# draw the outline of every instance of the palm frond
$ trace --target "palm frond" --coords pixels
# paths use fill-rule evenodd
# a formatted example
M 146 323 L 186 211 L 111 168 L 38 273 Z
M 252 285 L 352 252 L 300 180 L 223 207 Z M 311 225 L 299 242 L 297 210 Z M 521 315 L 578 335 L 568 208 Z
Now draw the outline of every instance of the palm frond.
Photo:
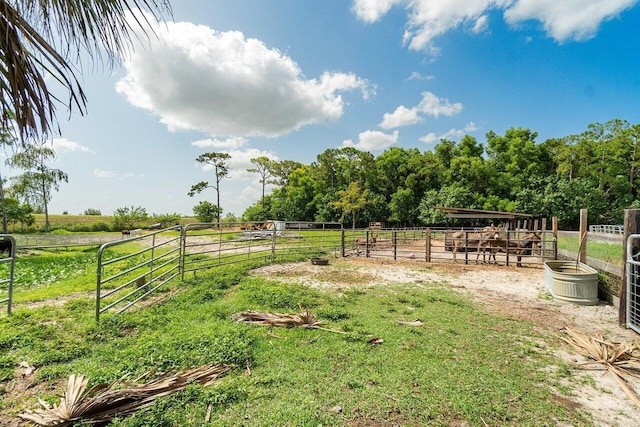
M 76 56 L 73 62 L 79 62 L 80 52 L 87 52 L 90 58 L 101 59 L 104 52 L 111 64 L 115 63 L 119 55 L 131 47 L 131 37 L 136 28 L 150 28 L 149 15 L 133 13 L 137 10 L 144 11 L 157 20 L 163 13 L 172 13 L 168 0 L 61 0 L 53 1 L 31 0 L 0 0 L 0 34 L 5 35 L 0 40 L 0 100 L 1 104 L 0 123 L 5 129 L 10 127 L 14 120 L 22 140 L 48 135 L 55 125 L 56 103 L 63 103 L 69 111 L 76 109 L 84 115 L 86 103 L 86 97 L 79 83 L 74 66 L 71 62 L 73 52 Z M 46 84 L 45 76 L 51 76 L 69 93 L 69 99 L 65 101 L 58 99 Z
M 603 337 L 591 337 L 581 332 L 575 331 L 569 328 L 564 328 L 569 337 L 562 336 L 561 339 L 568 343 L 577 351 L 588 358 L 589 360 L 581 364 L 583 366 L 602 366 L 608 370 L 631 399 L 640 407 L 640 398 L 625 379 L 625 375 L 640 376 L 640 358 L 636 352 L 638 344 L 633 342 L 612 343 L 605 341 Z
M 23 419 L 33 422 L 41 426 L 52 427 L 67 426 L 79 421 L 90 423 L 99 424 L 108 422 L 115 417 L 125 417 L 151 405 L 159 398 L 185 389 L 188 385 L 197 384 L 206 386 L 211 384 L 231 369 L 229 365 L 212 364 L 182 372 L 174 375 L 165 375 L 142 385 L 136 385 L 125 388 L 117 388 L 121 383 L 103 384 L 97 385 L 86 391 L 88 380 L 82 376 L 70 375 L 65 393 L 59 404 L 51 406 L 46 402 L 38 400 L 42 408 L 28 411 L 19 415 Z
M 342 334 L 346 334 L 346 332 L 325 328 L 321 326 L 323 322 L 317 320 L 313 314 L 308 311 L 302 311 L 297 314 L 287 314 L 266 312 L 254 311 L 246 311 L 237 313 L 232 316 L 233 320 L 240 323 L 245 323 L 268 326 L 281 327 L 301 327 L 309 329 L 315 329 Z

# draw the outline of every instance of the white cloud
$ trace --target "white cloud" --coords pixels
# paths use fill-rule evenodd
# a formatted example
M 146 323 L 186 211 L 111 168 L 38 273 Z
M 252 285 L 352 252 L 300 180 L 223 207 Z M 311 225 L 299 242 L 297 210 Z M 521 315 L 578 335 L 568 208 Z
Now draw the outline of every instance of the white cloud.
M 131 172 L 123 174 L 119 174 L 111 171 L 107 171 L 100 169 L 96 168 L 93 172 L 93 176 L 100 178 L 117 178 L 120 180 L 127 178 L 131 178 L 135 179 L 144 177 L 144 174 L 136 173 Z
M 430 144 L 438 142 L 442 139 L 453 140 L 458 140 L 470 132 L 473 132 L 479 130 L 474 122 L 470 122 L 462 129 L 457 129 L 453 128 L 441 135 L 437 135 L 432 132 L 424 136 L 419 139 L 420 141 L 425 143 Z
M 584 40 L 594 36 L 602 22 L 615 18 L 624 11 L 634 6 L 639 0 L 449 0 L 390 0 L 378 2 L 374 0 L 354 0 L 352 9 L 358 18 L 366 22 L 374 22 L 380 19 L 396 4 L 408 10 L 407 23 L 403 40 L 411 49 L 435 54 L 439 54 L 439 48 L 434 45 L 434 40 L 450 31 L 462 27 L 476 33 L 488 31 L 488 21 L 487 12 L 498 9 L 504 11 L 504 20 L 512 25 L 531 19 L 541 22 L 546 33 L 560 43 L 569 39 Z
M 386 130 L 399 127 L 411 125 L 424 121 L 424 119 L 418 115 L 418 110 L 414 108 L 409 109 L 404 106 L 400 106 L 392 113 L 385 113 L 383 116 L 383 120 L 378 126 Z
M 462 103 L 455 103 L 451 104 L 447 98 L 440 98 L 430 92 L 422 92 L 423 98 L 417 108 L 421 112 L 425 114 L 430 115 L 436 118 L 440 115 L 451 116 L 458 114 L 463 108 Z
M 402 0 L 354 0 L 352 7 L 352 11 L 358 16 L 358 18 L 366 22 L 371 23 L 377 21 L 389 11 L 393 5 L 402 3 Z
M 140 178 L 144 177 L 144 174 L 138 173 L 133 173 L 129 172 L 124 175 L 124 177 L 129 178 Z
M 375 151 L 382 150 L 389 147 L 398 141 L 399 132 L 396 129 L 392 134 L 388 134 L 378 131 L 373 131 L 370 130 L 359 133 L 359 138 L 357 143 L 355 143 L 351 140 L 344 140 L 341 147 L 353 147 L 363 151 Z
M 462 111 L 463 107 L 462 103 L 450 103 L 448 99 L 438 97 L 434 94 L 430 92 L 422 92 L 422 99 L 418 105 L 409 109 L 404 106 L 400 106 L 392 113 L 384 113 L 383 120 L 378 126 L 386 130 L 394 128 L 416 124 L 425 121 L 421 115 L 429 115 L 437 118 L 441 115 L 446 116 L 452 116 L 458 114 Z
M 260 136 L 273 137 L 289 133 L 304 126 L 338 119 L 342 116 L 345 103 L 340 93 L 359 89 L 365 99 L 376 91 L 367 81 L 353 74 L 326 72 L 316 79 L 307 79 L 295 61 L 279 51 L 268 47 L 260 40 L 246 37 L 239 31 L 219 32 L 205 26 L 184 22 L 160 24 L 154 23 L 153 28 L 157 36 L 149 39 L 149 48 L 136 49 L 124 61 L 127 75 L 117 83 L 116 88 L 134 105 L 152 112 L 171 130 L 195 130 L 205 132 L 213 136 Z
M 415 71 L 411 73 L 411 75 L 405 80 L 409 81 L 414 80 L 427 80 L 427 81 L 435 79 L 435 75 L 423 75 L 418 72 Z
M 190 144 L 200 148 L 222 148 L 237 149 L 247 144 L 248 140 L 242 137 L 231 137 L 223 140 L 215 139 L 207 139 L 195 141 Z
M 505 20 L 512 25 L 531 19 L 535 19 L 541 22 L 547 34 L 560 42 L 570 39 L 579 40 L 584 40 L 594 37 L 600 24 L 616 17 L 621 13 L 635 5 L 638 0 L 565 0 L 561 1 L 553 0 L 518 0 L 514 5 L 505 11 Z
M 488 16 L 486 15 L 481 15 L 475 22 L 472 29 L 471 28 L 471 32 L 475 34 L 479 34 L 488 31 Z
M 75 142 L 68 140 L 65 138 L 55 138 L 51 141 L 54 151 L 58 153 L 63 152 L 69 152 L 78 151 L 91 154 L 95 154 L 95 151 L 89 147 L 83 146 Z
M 117 176 L 118 175 L 113 172 L 99 169 L 94 169 L 93 174 L 95 176 L 99 178 L 113 178 Z

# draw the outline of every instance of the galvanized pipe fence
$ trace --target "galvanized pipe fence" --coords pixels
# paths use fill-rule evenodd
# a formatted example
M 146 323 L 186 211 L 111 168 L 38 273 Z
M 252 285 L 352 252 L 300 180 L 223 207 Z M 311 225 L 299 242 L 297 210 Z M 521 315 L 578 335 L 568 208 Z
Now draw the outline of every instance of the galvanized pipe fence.
M 119 313 L 126 310 L 140 301 L 180 274 L 180 265 L 182 258 L 181 225 L 139 236 L 103 244 L 98 250 L 96 275 L 97 279 L 95 317 L 98 322 L 101 314 L 113 308 Z M 126 249 L 126 244 L 136 249 L 132 252 Z
M 627 279 L 626 298 L 626 321 L 627 327 L 640 334 L 640 251 L 637 250 L 640 248 L 640 234 L 631 234 L 627 240 L 626 281 Z
M 100 320 L 100 315 L 111 310 L 119 313 L 128 309 L 175 277 L 184 278 L 186 273 L 233 264 L 250 262 L 254 263 L 277 262 L 294 258 L 333 255 L 339 257 L 342 242 L 341 223 L 311 223 L 276 221 L 245 223 L 199 223 L 173 227 L 148 234 L 102 245 L 98 251 L 96 298 L 96 321 Z M 124 245 L 136 245 L 144 248 L 132 252 L 122 249 Z
M 508 265 L 521 257 L 523 264 L 541 264 L 547 259 L 555 259 L 556 238 L 550 231 L 540 231 L 540 241 L 526 253 L 518 253 L 508 245 L 501 251 L 488 252 L 472 237 L 478 230 L 461 230 L 464 246 L 455 245 L 456 236 L 452 230 L 427 228 L 344 229 L 340 223 L 267 221 L 244 223 L 202 223 L 171 227 L 141 235 L 102 244 L 98 249 L 96 275 L 96 294 L 95 317 L 97 322 L 105 312 L 122 312 L 134 306 L 176 277 L 183 281 L 186 274 L 217 267 L 240 263 L 270 263 L 318 257 L 361 257 L 400 260 L 417 260 L 427 262 L 452 261 L 468 263 L 489 261 Z M 505 231 L 506 240 L 514 242 L 523 237 L 528 230 Z M 8 282 L 13 283 L 13 263 L 15 258 L 13 252 L 11 257 L 0 261 L 0 265 L 10 262 L 10 278 Z M 6 298 L 0 300 L 7 303 L 9 314 L 11 309 L 11 285 Z
M 16 242 L 13 236 L 10 235 L 0 234 L 0 241 L 3 245 L 2 248 L 2 252 L 8 252 L 8 257 L 0 259 L 0 305 L 7 304 L 7 315 L 11 315 L 13 293 L 15 262 Z

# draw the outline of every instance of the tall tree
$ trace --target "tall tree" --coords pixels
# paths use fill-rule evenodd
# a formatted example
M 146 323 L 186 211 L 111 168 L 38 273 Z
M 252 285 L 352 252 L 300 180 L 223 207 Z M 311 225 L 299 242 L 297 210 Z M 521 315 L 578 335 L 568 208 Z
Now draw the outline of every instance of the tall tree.
M 119 55 L 132 47 L 130 33 L 137 27 L 148 29 L 149 20 L 142 15 L 129 15 L 135 10 L 141 10 L 159 20 L 164 13 L 171 14 L 169 0 L 68 0 L 64 1 L 42 0 L 1 0 L 0 5 L 0 51 L 0 103 L 0 122 L 6 129 L 14 118 L 23 141 L 28 138 L 47 135 L 55 125 L 55 110 L 60 98 L 49 89 L 48 81 L 58 81 L 68 92 L 67 109 L 77 108 L 83 114 L 85 110 L 86 98 L 76 75 L 77 67 L 69 61 L 78 59 L 81 51 L 88 53 L 90 58 L 101 60 L 105 53 L 109 63 L 114 64 L 118 59 Z
M 196 161 L 208 167 L 213 169 L 215 177 L 215 184 L 211 184 L 207 181 L 202 181 L 192 186 L 188 194 L 190 198 L 208 188 L 213 188 L 216 192 L 217 220 L 219 224 L 222 210 L 220 203 L 220 183 L 223 178 L 227 176 L 229 172 L 227 162 L 231 157 L 228 153 L 220 152 L 209 152 L 201 155 L 196 158 Z
M 331 204 L 342 211 L 342 215 L 339 222 L 343 222 L 346 215 L 351 215 L 352 219 L 352 228 L 355 229 L 356 225 L 356 215 L 357 211 L 363 208 L 367 204 L 368 190 L 362 190 L 357 182 L 353 182 L 344 190 L 339 190 L 337 193 L 340 199 L 331 203 Z
M 257 173 L 261 176 L 259 181 L 262 187 L 262 198 L 261 200 L 262 206 L 264 209 L 265 199 L 265 188 L 267 184 L 274 183 L 270 180 L 273 176 L 273 167 L 274 161 L 266 156 L 261 156 L 256 158 L 251 158 L 251 163 L 253 163 L 256 167 L 247 169 L 248 172 Z
M 272 183 L 281 187 L 286 187 L 288 184 L 290 179 L 290 175 L 297 169 L 304 166 L 302 163 L 296 161 L 290 160 L 284 160 L 282 161 L 273 161 L 271 166 L 273 178 Z
M 50 227 L 48 212 L 48 205 L 52 197 L 52 190 L 58 191 L 60 183 L 64 182 L 68 182 L 68 175 L 61 170 L 48 166 L 47 162 L 55 160 L 55 152 L 51 148 L 43 146 L 32 145 L 17 153 L 7 161 L 10 166 L 27 170 L 23 174 L 12 178 L 13 182 L 12 188 L 15 193 L 23 196 L 24 198 L 29 199 L 42 206 L 45 214 L 45 232 L 50 232 Z

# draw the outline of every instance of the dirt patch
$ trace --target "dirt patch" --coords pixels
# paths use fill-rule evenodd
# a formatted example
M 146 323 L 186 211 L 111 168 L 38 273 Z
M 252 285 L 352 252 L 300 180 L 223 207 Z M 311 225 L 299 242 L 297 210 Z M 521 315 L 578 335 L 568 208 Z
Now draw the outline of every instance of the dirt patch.
M 640 341 L 640 336 L 632 331 L 618 326 L 618 309 L 612 305 L 603 303 L 596 306 L 581 306 L 555 301 L 546 290 L 543 268 L 527 267 L 523 268 L 488 265 L 470 265 L 450 263 L 432 264 L 416 261 L 396 261 L 359 258 L 345 259 L 331 259 L 328 266 L 315 266 L 308 262 L 300 263 L 276 264 L 254 270 L 254 274 L 285 282 L 296 283 L 323 289 L 342 289 L 350 287 L 368 287 L 402 283 L 427 284 L 432 283 L 445 283 L 456 291 L 468 294 L 488 312 L 503 317 L 530 321 L 539 333 L 555 341 L 546 348 L 553 348 L 559 341 L 556 337 L 565 326 L 592 336 L 601 335 L 608 341 Z M 568 397 L 558 395 L 563 399 L 568 399 L 568 407 L 580 408 L 592 414 L 595 425 L 617 427 L 636 425 L 640 417 L 640 409 L 625 393 L 611 375 L 604 371 L 591 371 L 575 371 L 576 378 L 571 384 L 573 395 Z M 585 360 L 566 345 L 561 344 L 556 357 L 572 364 Z M 631 384 L 635 390 L 640 391 L 640 380 L 636 380 Z

